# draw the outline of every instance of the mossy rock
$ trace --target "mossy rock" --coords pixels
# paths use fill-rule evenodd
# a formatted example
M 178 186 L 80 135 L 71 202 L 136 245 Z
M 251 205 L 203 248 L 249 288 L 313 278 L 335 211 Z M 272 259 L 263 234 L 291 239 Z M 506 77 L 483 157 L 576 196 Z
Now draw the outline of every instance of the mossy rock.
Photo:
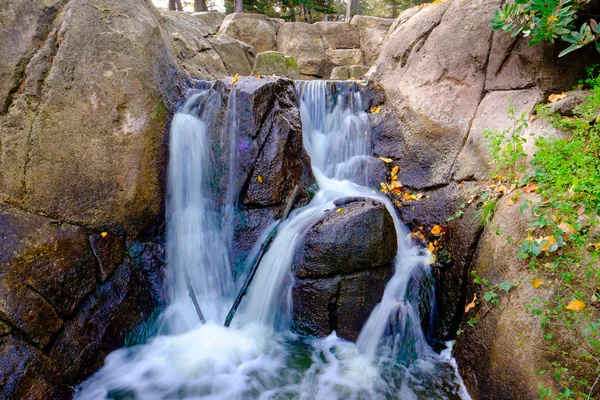
M 282 52 L 270 51 L 258 53 L 252 74 L 265 75 L 270 75 L 285 76 L 294 79 L 298 79 L 299 77 L 298 65 L 293 57 L 285 56 Z

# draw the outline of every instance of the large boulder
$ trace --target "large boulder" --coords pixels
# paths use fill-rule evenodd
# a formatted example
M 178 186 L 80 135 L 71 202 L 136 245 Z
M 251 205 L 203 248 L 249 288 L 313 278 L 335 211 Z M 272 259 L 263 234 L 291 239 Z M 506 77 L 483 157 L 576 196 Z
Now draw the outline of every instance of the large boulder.
M 298 22 L 292 23 L 284 23 L 279 29 L 277 37 L 277 50 L 295 59 L 298 65 L 300 74 L 310 78 L 325 78 L 329 76 L 332 67 L 327 58 L 320 32 L 319 26 Z
M 309 187 L 315 183 L 309 158 L 303 146 L 300 116 L 296 103 L 294 82 L 289 79 L 241 77 L 234 84 L 232 79 L 217 80 L 212 90 L 213 102 L 219 105 L 209 123 L 210 141 L 214 157 L 212 168 L 214 187 L 217 192 L 216 198 L 224 202 L 232 197 L 237 199 L 239 210 L 234 218 L 232 259 L 235 267 L 242 267 L 250 251 L 268 225 L 280 217 L 296 185 L 301 189 L 295 207 L 307 203 Z M 231 157 L 235 157 L 235 165 L 230 165 Z
M 176 99 L 179 74 L 161 30 L 160 16 L 143 1 L 107 1 L 104 9 L 92 7 L 84 1 L 71 0 L 48 29 L 49 33 L 35 45 L 37 50 L 26 62 L 27 66 L 20 78 L 22 82 L 9 105 L 6 114 L 0 116 L 2 146 L 0 156 L 0 197 L 26 208 L 81 225 L 121 232 L 138 233 L 162 220 L 164 157 L 164 137 L 170 105 Z M 112 13 L 112 18 L 104 18 L 106 13 Z
M 363 62 L 363 52 L 359 49 L 338 49 L 334 50 L 326 50 L 326 55 L 329 61 L 336 66 L 340 66 L 361 65 Z
M 381 18 L 359 15 L 355 15 L 350 23 L 358 28 L 360 39 L 360 47 L 365 55 L 365 60 L 367 65 L 373 65 L 379 56 L 385 38 L 391 25 L 394 23 L 394 19 Z
M 527 38 L 511 38 L 503 32 L 495 32 L 486 24 L 481 24 L 481 20 L 487 20 L 503 2 L 499 0 L 470 2 L 465 0 L 452 0 L 417 7 L 403 12 L 390 30 L 381 51 L 381 55 L 369 73 L 385 90 L 395 119 L 402 121 L 398 141 L 403 143 L 397 147 L 413 165 L 401 172 L 400 180 L 418 188 L 434 187 L 469 178 L 473 170 L 487 171 L 485 155 L 477 155 L 471 143 L 482 143 L 481 134 L 492 103 L 503 96 L 494 92 L 524 90 L 528 92 L 518 96 L 531 98 L 527 103 L 530 108 L 532 99 L 538 99 L 552 91 L 562 91 L 571 87 L 585 74 L 584 66 L 600 59 L 592 50 L 583 50 L 583 55 L 568 55 L 558 59 L 561 48 L 543 44 L 538 47 L 527 47 Z M 503 104 L 494 111 L 498 115 L 508 107 L 504 96 Z M 479 123 L 475 124 L 477 115 L 482 116 Z
M 285 56 L 282 52 L 269 51 L 257 54 L 254 67 L 252 71 L 252 75 L 272 75 L 288 77 L 294 79 L 298 79 L 299 77 L 298 67 L 296 62 L 293 57 Z
M 161 14 L 165 22 L 165 27 L 170 36 L 179 62 L 192 76 L 202 78 L 231 76 L 236 74 L 245 75 L 250 75 L 254 63 L 255 53 L 251 45 L 232 38 L 224 34 L 216 35 L 213 28 L 200 19 L 182 12 L 161 10 Z
M 343 22 L 317 22 L 315 24 L 319 29 L 323 44 L 326 49 L 356 49 L 360 48 L 360 39 L 359 32 L 356 26 L 354 25 Z
M 243 13 L 234 13 L 226 16 L 221 25 L 219 30 L 219 34 L 224 34 L 232 38 L 240 40 L 253 46 L 257 53 L 277 50 L 277 35 L 278 29 L 281 24 L 280 20 L 268 18 L 266 15 L 261 14 Z
M 298 332 L 323 337 L 334 331 L 341 337 L 351 340 L 356 340 L 363 324 L 376 304 L 381 300 L 386 283 L 393 273 L 393 263 L 397 250 L 397 239 L 392 217 L 382 204 L 371 201 L 354 201 L 343 205 L 341 211 L 330 210 L 308 231 L 294 258 L 294 264 L 296 281 L 292 290 L 295 328 Z
M 202 12 L 195 12 L 191 14 L 195 18 L 199 19 L 209 26 L 214 32 L 218 32 L 220 26 L 225 18 L 225 14 L 217 11 L 206 11 Z

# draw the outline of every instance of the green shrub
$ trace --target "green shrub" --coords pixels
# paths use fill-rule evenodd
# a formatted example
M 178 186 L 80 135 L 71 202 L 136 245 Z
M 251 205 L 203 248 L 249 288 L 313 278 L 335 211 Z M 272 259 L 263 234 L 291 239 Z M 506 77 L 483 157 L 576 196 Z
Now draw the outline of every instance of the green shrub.
M 515 3 L 508 3 L 494 14 L 490 26 L 495 30 L 503 30 L 510 33 L 514 36 L 521 34 L 532 39 L 528 45 L 532 46 L 544 41 L 552 43 L 559 39 L 570 44 L 559 56 L 560 57 L 587 45 L 595 42 L 597 49 L 600 53 L 600 29 L 596 20 L 591 18 L 587 21 L 580 23 L 579 28 L 575 25 L 579 21 L 578 12 L 591 0 L 515 0 Z

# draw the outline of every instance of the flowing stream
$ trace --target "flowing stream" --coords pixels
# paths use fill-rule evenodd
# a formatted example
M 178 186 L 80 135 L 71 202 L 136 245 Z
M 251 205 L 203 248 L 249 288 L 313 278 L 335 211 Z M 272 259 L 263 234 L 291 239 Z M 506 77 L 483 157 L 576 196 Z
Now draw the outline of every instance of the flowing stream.
M 235 85 L 225 103 L 208 82 L 194 92 L 172 121 L 167 203 L 167 251 L 169 303 L 156 322 L 159 334 L 140 345 L 115 351 L 106 358 L 105 366 L 81 386 L 76 399 L 407 399 L 468 399 L 449 348 L 437 354 L 426 342 L 418 312 L 419 302 L 434 300 L 415 295 L 409 288 L 412 281 L 429 277 L 428 252 L 410 242 L 407 229 L 397 216 L 391 203 L 368 185 L 365 170 L 373 160 L 369 117 L 363 110 L 361 95 L 355 83 L 328 84 L 320 81 L 296 83 L 302 123 L 304 146 L 311 159 L 319 190 L 308 205 L 293 211 L 283 223 L 264 257 L 230 328 L 221 326 L 241 284 L 231 273 L 232 224 L 239 187 L 233 178 L 237 163 L 235 150 L 228 157 L 229 183 L 225 201 L 216 198 L 211 182 L 214 173 L 208 134 L 221 107 L 227 107 L 223 140 L 235 149 L 238 113 Z M 324 210 L 335 208 L 334 200 L 347 197 L 373 198 L 385 205 L 393 217 L 398 239 L 398 253 L 395 260 L 395 273 L 387 285 L 381 303 L 373 310 L 356 343 L 339 339 L 334 334 L 322 339 L 299 336 L 291 332 L 292 314 L 291 290 L 294 279 L 290 268 L 295 250 L 307 230 L 323 216 Z M 201 325 L 187 288 L 186 276 L 190 281 L 207 322 Z

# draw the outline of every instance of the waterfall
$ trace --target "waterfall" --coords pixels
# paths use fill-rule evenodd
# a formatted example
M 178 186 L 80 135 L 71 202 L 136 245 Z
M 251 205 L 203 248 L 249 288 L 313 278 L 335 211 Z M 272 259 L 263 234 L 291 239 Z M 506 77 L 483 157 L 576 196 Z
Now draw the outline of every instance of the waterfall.
M 128 398 L 135 399 L 371 399 L 468 398 L 448 350 L 439 354 L 430 348 L 421 329 L 416 296 L 409 296 L 409 283 L 429 273 L 427 251 L 410 243 L 408 230 L 398 218 L 393 205 L 387 198 L 371 187 L 369 168 L 379 162 L 373 155 L 371 126 L 357 82 L 298 81 L 296 85 L 297 104 L 300 110 L 304 146 L 311 159 L 319 190 L 307 205 L 293 211 L 283 223 L 261 263 L 230 329 L 221 326 L 240 284 L 231 274 L 232 223 L 236 210 L 238 185 L 233 178 L 236 167 L 236 142 L 238 103 L 235 85 L 224 102 L 222 92 L 207 83 L 196 89 L 172 120 L 167 198 L 167 241 L 169 305 L 160 318 L 161 334 L 140 346 L 115 351 L 107 357 L 105 366 L 83 385 L 75 398 L 84 399 Z M 398 240 L 394 274 L 386 286 L 383 298 L 373 311 L 363 328 L 356 344 L 339 339 L 334 333 L 325 339 L 303 338 L 291 333 L 292 311 L 291 289 L 295 279 L 290 269 L 296 249 L 307 231 L 324 215 L 324 211 L 335 208 L 334 200 L 347 197 L 370 198 L 383 203 L 393 218 Z M 220 142 L 228 144 L 226 196 L 218 196 L 210 182 L 215 173 L 208 131 L 214 128 L 220 107 L 227 108 Z M 208 323 L 200 324 L 186 282 L 188 277 Z

